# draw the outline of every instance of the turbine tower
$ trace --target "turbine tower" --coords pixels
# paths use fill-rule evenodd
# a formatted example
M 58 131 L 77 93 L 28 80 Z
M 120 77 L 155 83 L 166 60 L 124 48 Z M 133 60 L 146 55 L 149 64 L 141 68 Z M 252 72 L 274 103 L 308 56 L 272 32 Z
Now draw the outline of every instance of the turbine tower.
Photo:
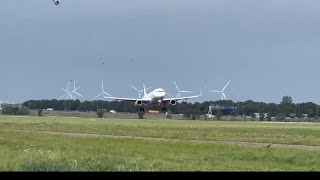
M 100 93 L 94 98 L 94 100 L 98 98 L 98 97 L 103 98 L 104 96 L 102 95 L 106 95 L 111 97 L 113 95 L 111 95 L 104 91 L 104 88 L 103 81 L 102 79 L 102 84 L 101 88 L 102 88 Z
M 223 89 L 219 91 L 220 90 L 207 90 L 211 92 L 216 92 L 221 93 L 221 100 L 227 100 L 226 95 L 225 97 L 224 91 L 230 82 L 231 81 L 230 79 L 226 85 L 225 85 Z
M 193 92 L 191 91 L 180 90 L 178 86 L 174 80 L 174 83 L 178 91 L 177 95 L 175 96 L 177 97 L 181 97 L 181 94 L 179 93 L 189 93 Z

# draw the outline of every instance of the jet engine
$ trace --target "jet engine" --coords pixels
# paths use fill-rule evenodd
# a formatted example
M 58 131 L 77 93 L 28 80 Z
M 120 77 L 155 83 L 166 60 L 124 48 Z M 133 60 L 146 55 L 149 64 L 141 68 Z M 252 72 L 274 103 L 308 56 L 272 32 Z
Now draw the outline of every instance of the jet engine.
M 138 100 L 135 102 L 135 106 L 142 106 L 143 104 L 141 100 Z
M 176 100 L 170 100 L 169 104 L 172 105 L 176 105 Z

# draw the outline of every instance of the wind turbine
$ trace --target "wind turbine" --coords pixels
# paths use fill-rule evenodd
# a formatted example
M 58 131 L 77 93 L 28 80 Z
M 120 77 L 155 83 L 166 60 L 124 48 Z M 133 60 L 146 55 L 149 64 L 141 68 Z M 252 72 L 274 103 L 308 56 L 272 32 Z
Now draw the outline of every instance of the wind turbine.
M 103 96 L 104 94 L 108 96 L 113 96 L 104 91 L 103 79 L 102 81 L 102 85 L 101 88 L 102 86 L 101 93 L 98 94 L 94 99 L 94 100 L 99 97 L 99 96 L 103 98 Z
M 81 87 L 77 87 L 76 89 L 75 84 L 75 80 L 74 83 L 74 90 L 71 92 L 73 96 L 73 100 L 76 100 L 76 95 L 80 96 L 80 97 L 84 98 L 82 95 L 75 91 Z
M 137 91 L 138 91 L 139 95 L 139 100 L 141 97 L 141 93 L 145 92 L 144 91 L 143 89 L 141 90 L 137 89 L 137 88 L 130 84 L 131 87 Z M 147 90 L 151 88 L 152 87 L 149 87 L 144 90 Z
M 178 91 L 177 95 L 175 96 L 177 97 L 181 97 L 181 94 L 179 93 L 189 93 L 193 92 L 191 91 L 180 90 L 178 86 L 174 80 L 174 83 Z
M 61 88 L 62 90 L 66 92 L 66 94 L 62 95 L 64 96 L 59 97 L 59 100 L 65 97 L 67 98 L 65 99 L 72 99 L 72 92 L 69 91 L 69 81 L 67 84 L 67 89 Z
M 214 92 L 218 92 L 222 94 L 222 98 L 221 96 L 222 100 L 227 100 L 226 95 L 225 97 L 224 91 L 230 82 L 231 80 L 228 81 L 228 82 L 221 91 L 215 90 L 209 90 L 207 91 Z

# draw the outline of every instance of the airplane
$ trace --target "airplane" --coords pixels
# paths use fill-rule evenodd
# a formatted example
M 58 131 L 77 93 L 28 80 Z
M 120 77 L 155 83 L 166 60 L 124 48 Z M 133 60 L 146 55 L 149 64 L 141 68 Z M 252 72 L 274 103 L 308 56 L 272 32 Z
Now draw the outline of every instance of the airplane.
M 176 105 L 176 102 L 179 100 L 185 100 L 202 96 L 201 88 L 200 90 L 200 95 L 181 97 L 169 98 L 165 98 L 165 97 L 167 94 L 164 90 L 163 88 L 157 88 L 151 92 L 147 94 L 146 91 L 145 85 L 143 82 L 143 88 L 144 96 L 141 98 L 120 98 L 116 97 L 102 96 L 106 99 L 110 99 L 135 102 L 135 106 L 139 106 L 140 107 L 140 111 L 144 112 L 144 108 L 140 106 L 147 105 L 154 105 L 158 104 L 159 105 L 163 104 L 162 111 L 166 111 L 166 103 L 168 103 L 170 105 Z

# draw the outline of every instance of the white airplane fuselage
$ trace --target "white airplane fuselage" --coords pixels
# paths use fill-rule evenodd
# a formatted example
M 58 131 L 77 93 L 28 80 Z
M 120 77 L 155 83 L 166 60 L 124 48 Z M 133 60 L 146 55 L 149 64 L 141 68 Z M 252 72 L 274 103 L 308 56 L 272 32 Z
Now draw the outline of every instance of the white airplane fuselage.
M 150 100 L 149 104 L 161 103 L 164 98 L 166 94 L 164 90 L 162 88 L 158 88 L 149 93 L 142 97 L 144 98 L 141 99 L 145 100 L 146 99 Z

